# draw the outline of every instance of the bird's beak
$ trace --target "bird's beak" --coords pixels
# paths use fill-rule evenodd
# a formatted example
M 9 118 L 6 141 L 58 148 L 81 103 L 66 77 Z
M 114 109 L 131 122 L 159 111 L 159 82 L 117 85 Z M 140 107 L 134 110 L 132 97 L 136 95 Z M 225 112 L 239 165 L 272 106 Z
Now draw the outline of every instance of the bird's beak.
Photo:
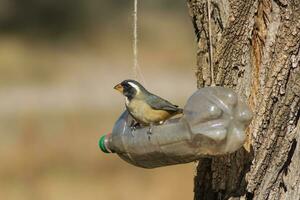
M 120 84 L 116 84 L 118 85 L 114 86 L 114 89 L 118 90 L 119 92 L 123 93 L 123 86 Z

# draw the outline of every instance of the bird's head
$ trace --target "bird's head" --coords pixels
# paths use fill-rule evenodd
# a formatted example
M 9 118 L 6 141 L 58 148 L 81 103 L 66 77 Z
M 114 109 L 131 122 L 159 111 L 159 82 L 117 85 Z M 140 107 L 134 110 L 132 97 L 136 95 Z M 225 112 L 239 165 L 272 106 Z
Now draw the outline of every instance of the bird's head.
M 115 86 L 114 89 L 118 90 L 120 92 L 126 97 L 130 100 L 135 97 L 143 94 L 148 91 L 138 82 L 134 80 L 125 80 Z

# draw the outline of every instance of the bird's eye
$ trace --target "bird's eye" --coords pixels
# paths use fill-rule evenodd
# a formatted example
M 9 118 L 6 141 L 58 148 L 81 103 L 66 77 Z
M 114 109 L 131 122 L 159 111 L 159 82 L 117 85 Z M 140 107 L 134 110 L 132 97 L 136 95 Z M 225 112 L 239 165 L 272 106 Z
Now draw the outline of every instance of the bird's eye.
M 124 88 L 129 89 L 131 86 L 130 85 L 126 83 L 125 85 L 124 83 Z

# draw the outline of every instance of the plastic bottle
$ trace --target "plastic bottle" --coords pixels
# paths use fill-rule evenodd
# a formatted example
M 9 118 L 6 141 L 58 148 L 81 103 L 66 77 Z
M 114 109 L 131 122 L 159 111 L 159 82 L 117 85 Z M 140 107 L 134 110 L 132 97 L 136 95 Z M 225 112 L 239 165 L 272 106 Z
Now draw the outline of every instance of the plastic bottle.
M 127 162 L 139 167 L 148 168 L 152 168 L 170 165 L 192 162 L 206 156 L 212 156 L 231 153 L 239 149 L 243 144 L 245 140 L 245 129 L 250 122 L 252 117 L 251 112 L 247 105 L 240 100 L 237 95 L 232 89 L 220 87 L 207 87 L 198 90 L 189 98 L 184 108 L 183 114 L 180 118 L 171 119 L 160 125 L 152 127 L 152 135 L 148 133 L 149 127 L 135 129 L 131 127 L 132 122 L 132 118 L 126 110 L 120 117 L 115 124 L 112 133 L 101 137 L 99 145 L 103 152 L 110 153 L 116 153 Z

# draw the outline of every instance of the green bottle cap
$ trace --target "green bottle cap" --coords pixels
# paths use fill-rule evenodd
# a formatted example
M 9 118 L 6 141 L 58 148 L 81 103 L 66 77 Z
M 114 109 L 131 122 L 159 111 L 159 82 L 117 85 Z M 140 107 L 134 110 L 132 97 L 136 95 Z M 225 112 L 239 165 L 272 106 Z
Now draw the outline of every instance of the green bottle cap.
M 105 141 L 106 135 L 103 135 L 100 139 L 98 145 L 99 143 L 99 148 L 105 153 L 110 153 L 105 144 Z

